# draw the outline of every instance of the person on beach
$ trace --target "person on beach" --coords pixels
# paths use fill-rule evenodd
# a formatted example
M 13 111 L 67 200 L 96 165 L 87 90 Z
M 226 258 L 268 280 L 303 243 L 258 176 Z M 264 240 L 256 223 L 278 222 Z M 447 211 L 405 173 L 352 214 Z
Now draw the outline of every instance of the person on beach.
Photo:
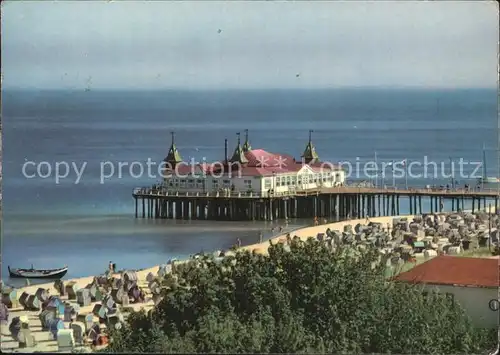
M 239 249 L 241 246 L 241 242 L 240 238 L 237 238 L 237 245 Z
M 261 232 L 259 232 L 259 243 L 262 243 L 263 241 L 263 233 Z
M 283 229 L 283 226 L 280 226 L 279 228 L 279 232 L 282 233 Z
M 316 226 L 320 223 L 318 221 L 318 217 L 314 217 L 314 225 Z
M 109 270 L 110 274 L 114 273 L 115 269 L 114 271 L 114 265 L 112 261 L 110 261 L 109 264 Z

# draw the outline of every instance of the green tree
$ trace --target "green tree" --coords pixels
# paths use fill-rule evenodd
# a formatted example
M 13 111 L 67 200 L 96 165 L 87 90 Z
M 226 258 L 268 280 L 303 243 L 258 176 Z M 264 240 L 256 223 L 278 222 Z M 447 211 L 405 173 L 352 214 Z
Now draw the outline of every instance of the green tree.
M 168 275 L 164 283 L 169 286 L 163 299 L 151 315 L 141 312 L 131 315 L 122 329 L 112 333 L 112 341 L 106 351 L 158 352 L 171 353 L 189 352 L 212 353 L 259 353 L 276 352 L 305 353 L 318 352 L 341 353 L 476 353 L 495 347 L 495 330 L 475 329 L 461 307 L 439 294 L 424 295 L 420 286 L 389 282 L 385 276 L 385 263 L 376 249 L 357 251 L 349 247 L 331 248 L 311 238 L 305 242 L 295 239 L 288 245 L 277 244 L 269 247 L 269 256 L 240 252 L 219 262 L 209 255 L 176 268 L 176 276 Z

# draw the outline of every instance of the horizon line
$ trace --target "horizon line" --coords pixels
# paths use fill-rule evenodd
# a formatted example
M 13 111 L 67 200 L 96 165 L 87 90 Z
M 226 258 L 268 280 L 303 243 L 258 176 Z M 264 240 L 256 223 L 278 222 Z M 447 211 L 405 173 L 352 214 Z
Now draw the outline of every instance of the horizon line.
M 154 88 L 97 88 L 89 90 L 88 92 L 117 91 L 132 91 L 136 92 L 141 91 L 147 92 L 156 91 L 198 92 L 203 91 L 290 91 L 309 91 L 342 90 L 410 90 L 433 91 L 441 91 L 480 90 L 498 90 L 499 88 L 494 86 L 476 87 L 436 87 L 418 86 L 350 86 L 328 87 L 318 87 L 308 88 L 290 87 L 250 88 L 233 88 L 229 87 L 225 88 L 196 88 L 176 87 Z M 86 87 L 76 88 L 24 87 L 2 87 L 1 91 L 56 91 L 79 92 L 86 92 Z

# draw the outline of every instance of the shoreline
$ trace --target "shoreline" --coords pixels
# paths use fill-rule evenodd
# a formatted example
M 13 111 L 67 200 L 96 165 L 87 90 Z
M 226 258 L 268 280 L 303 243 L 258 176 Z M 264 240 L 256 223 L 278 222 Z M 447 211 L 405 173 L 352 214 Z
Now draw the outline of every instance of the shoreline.
M 259 253 L 266 253 L 271 241 L 274 244 L 285 239 L 287 234 L 290 234 L 292 238 L 296 236 L 305 241 L 308 237 L 316 237 L 318 233 L 325 233 L 328 228 L 332 230 L 336 229 L 342 231 L 345 225 L 355 225 L 359 223 L 364 224 L 368 221 L 365 217 L 361 219 L 354 219 L 324 224 L 320 224 L 316 226 L 309 226 L 301 227 L 280 233 L 270 238 L 265 240 L 261 243 L 256 243 L 240 247 L 236 251 L 248 251 L 252 252 L 254 250 Z M 24 286 L 16 288 L 19 296 L 23 292 L 34 294 L 38 288 L 43 288 L 47 289 L 51 292 L 56 292 L 54 285 L 54 280 L 48 282 Z M 91 275 L 88 276 L 63 280 L 64 283 L 75 282 L 81 289 L 93 281 L 93 278 L 100 275 Z M 412 219 L 415 215 L 403 215 L 401 216 L 396 216 L 374 217 L 369 219 L 370 222 L 375 222 L 385 224 L 389 223 L 392 225 L 393 218 L 405 218 Z M 160 265 L 157 265 L 135 271 L 139 280 L 145 280 L 147 276 L 150 272 L 154 274 L 158 272 Z M 119 272 L 112 275 L 118 278 L 122 276 Z M 191 259 L 177 260 L 177 262 L 185 262 Z
M 315 237 L 320 233 L 325 233 L 327 229 L 343 231 L 344 226 L 351 225 L 354 227 L 357 223 L 364 224 L 371 222 L 381 223 L 384 225 L 390 224 L 392 229 L 392 222 L 394 218 L 405 218 L 412 220 L 415 215 L 399 215 L 394 216 L 377 217 L 369 218 L 353 219 L 311 226 L 300 227 L 287 231 L 286 230 L 268 239 L 264 239 L 262 243 L 256 243 L 239 247 L 236 251 L 246 251 L 266 254 L 270 243 L 274 244 L 285 240 L 287 233 L 292 237 L 296 236 L 303 240 L 307 240 L 310 237 Z M 56 292 L 54 285 L 54 280 L 49 282 L 20 287 L 16 288 L 19 296 L 22 292 L 35 293 L 38 288 L 45 288 L 52 292 Z M 63 280 L 65 284 L 69 282 L 75 282 L 81 289 L 93 281 L 93 278 L 100 275 L 91 275 L 88 276 Z M 158 272 L 160 265 L 156 265 L 135 271 L 139 280 L 145 280 L 147 276 L 150 272 L 154 274 Z M 496 213 L 493 206 L 489 212 L 487 207 L 484 211 L 490 213 Z M 121 277 L 121 273 L 116 273 L 112 275 L 116 278 Z M 187 259 L 177 260 L 177 262 L 186 262 L 192 259 Z M 444 214 L 455 213 L 458 212 L 440 212 Z M 462 212 L 472 213 L 471 209 Z

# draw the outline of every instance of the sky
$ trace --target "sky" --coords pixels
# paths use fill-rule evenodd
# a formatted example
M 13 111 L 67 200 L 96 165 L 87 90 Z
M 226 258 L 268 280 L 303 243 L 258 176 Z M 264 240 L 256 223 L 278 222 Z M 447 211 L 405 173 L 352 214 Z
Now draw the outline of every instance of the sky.
M 2 1 L 2 88 L 75 89 L 89 87 L 96 89 L 233 89 L 379 87 L 466 88 L 494 88 L 497 84 L 497 45 L 499 33 L 498 3 L 493 1 L 330 1 L 275 2 L 271 1 L 187 1 L 181 2 L 153 1 L 147 2 L 121 1 Z

